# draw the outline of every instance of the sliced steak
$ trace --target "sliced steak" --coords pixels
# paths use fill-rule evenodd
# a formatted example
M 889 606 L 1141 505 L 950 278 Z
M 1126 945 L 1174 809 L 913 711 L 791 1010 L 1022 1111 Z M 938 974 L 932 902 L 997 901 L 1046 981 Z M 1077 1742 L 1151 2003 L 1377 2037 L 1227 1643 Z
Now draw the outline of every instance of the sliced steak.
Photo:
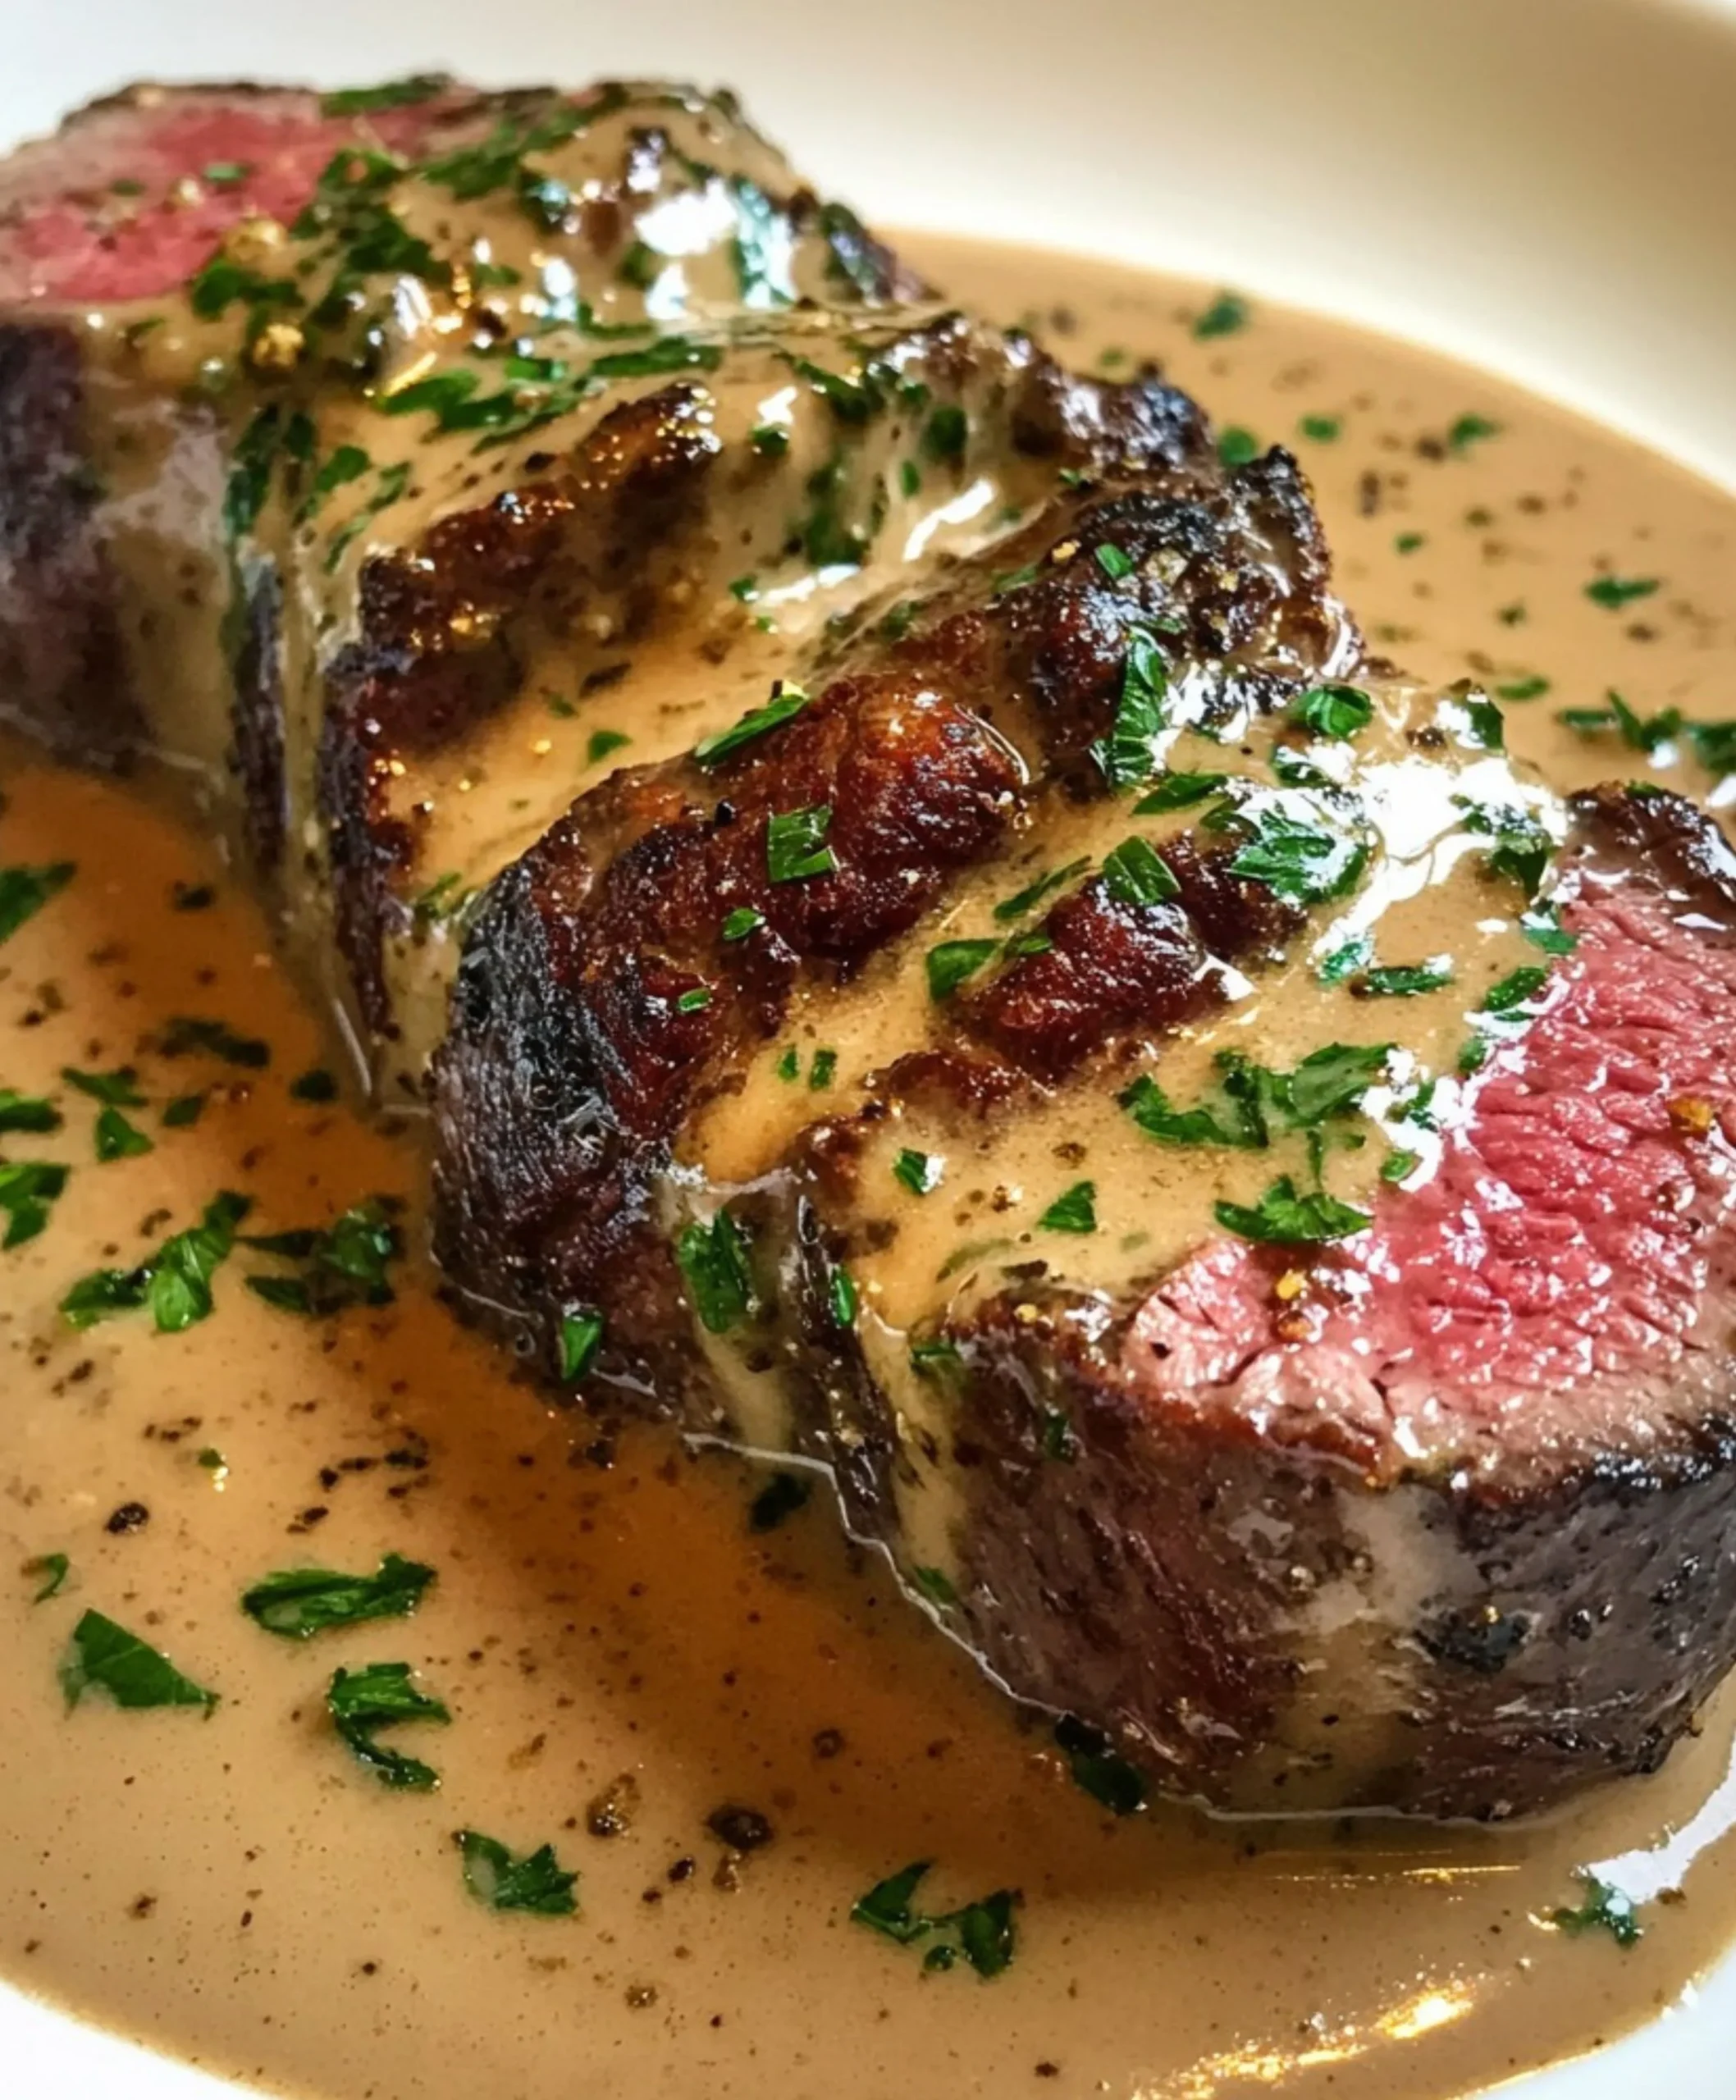
M 434 77 L 337 97 L 256 89 L 132 89 L 0 170 L 0 710 L 70 752 L 107 764 L 156 750 L 203 767 L 301 956 L 346 1006 L 386 1095 L 433 1100 L 436 1247 L 457 1301 L 573 1400 L 829 1468 L 852 1533 L 885 1548 L 911 1594 L 1019 1697 L 1113 1741 L 1165 1787 L 1237 1809 L 1382 1808 L 1496 1819 L 1658 1762 L 1736 1655 L 1729 1555 L 1736 1089 L 1720 1029 L 1736 990 L 1736 861 L 1711 822 L 1674 796 L 1614 788 L 1565 806 L 1504 755 L 1498 708 L 1473 687 L 1427 692 L 1369 657 L 1338 600 L 1306 482 L 1286 454 L 1227 467 L 1199 410 L 1154 373 L 1118 385 L 1067 374 L 1023 338 L 950 313 L 843 208 L 820 201 L 724 98 L 646 84 L 487 95 Z

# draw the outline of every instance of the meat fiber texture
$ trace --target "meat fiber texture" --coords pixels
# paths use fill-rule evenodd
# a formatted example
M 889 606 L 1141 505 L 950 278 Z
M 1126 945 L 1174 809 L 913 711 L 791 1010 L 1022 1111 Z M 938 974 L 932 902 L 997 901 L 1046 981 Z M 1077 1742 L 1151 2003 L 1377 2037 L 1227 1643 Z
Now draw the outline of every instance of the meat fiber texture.
M 1208 1230 L 1186 1258 L 1111 1295 L 1038 1274 L 948 1312 L 924 1340 L 948 1366 L 930 1422 L 915 1431 L 861 1341 L 845 1276 L 858 1158 L 887 1114 L 919 1100 L 966 1122 L 1033 1113 L 1059 1089 L 1119 1081 L 1181 1030 L 1208 1025 L 1233 975 L 1278 969 L 1310 924 L 1305 902 L 1237 868 L 1236 809 L 1174 836 L 1161 896 L 1095 870 L 1044 910 L 1039 934 L 965 987 L 849 1109 L 816 1113 L 776 1170 L 732 1201 L 753 1377 L 774 1371 L 787 1452 L 829 1468 L 852 1533 L 884 1545 L 927 1609 L 1016 1695 L 1129 1756 L 1162 1787 L 1236 1809 L 1373 1808 L 1500 1819 L 1659 1762 L 1736 1656 L 1730 1507 L 1735 1085 L 1722 1029 L 1736 992 L 1736 863 L 1713 824 L 1676 797 L 1610 789 L 1561 810 L 1549 895 L 1570 943 L 1520 1021 L 1499 1034 L 1418 1186 L 1382 1189 L 1361 1229 L 1277 1246 Z M 824 262 L 827 296 L 908 320 L 928 390 L 969 384 L 991 401 L 971 466 L 1053 474 L 1039 509 L 969 560 L 937 559 L 898 608 L 859 596 L 815 646 L 800 711 L 722 761 L 626 768 L 583 796 L 475 902 L 445 1038 L 432 1062 L 436 1249 L 458 1303 L 578 1404 L 729 1433 L 731 1380 L 678 1249 L 683 1148 L 802 1002 L 825 1001 L 927 924 L 1006 846 L 1113 796 L 1128 692 L 1161 675 L 1207 725 L 1278 737 L 1301 694 L 1351 678 L 1391 685 L 1336 599 L 1307 484 L 1286 454 L 1226 468 L 1201 412 L 1153 374 L 1119 384 L 1071 377 L 1021 337 L 941 316 L 887 249 L 799 184 L 720 101 L 704 120 L 740 155 L 721 253 L 774 213 Z M 255 358 L 221 400 L 165 391 L 194 542 L 225 550 L 226 587 L 200 615 L 230 682 L 211 733 L 235 772 L 247 847 L 270 896 L 286 861 L 327 900 L 333 959 L 367 1029 L 398 1027 L 381 952 L 404 930 L 415 842 L 383 800 L 387 780 L 466 739 L 518 691 L 528 633 L 599 546 L 647 573 L 674 540 L 704 541 L 720 455 L 698 382 L 684 378 L 520 448 L 496 495 L 395 541 L 389 512 L 349 569 L 295 542 L 263 551 L 234 520 L 257 441 L 371 373 L 305 358 L 290 370 Z M 505 136 L 510 163 L 551 109 L 659 103 L 656 89 L 487 98 L 435 79 L 358 99 L 249 87 L 130 90 L 0 167 L 0 686 L 9 716 L 75 756 L 110 762 L 153 747 L 161 711 L 87 440 L 96 344 L 176 303 L 243 221 L 293 221 L 347 150 L 374 155 L 395 199 L 424 184 L 430 157 Z M 555 199 L 546 240 L 584 272 L 622 256 L 669 154 L 647 118 L 598 211 Z M 316 663 L 315 708 L 286 704 L 284 622 L 308 593 L 342 637 Z M 952 1578 L 921 1580 L 905 1492 L 916 1469 L 947 1484 Z M 797 883 L 768 871 L 774 820 L 824 806 L 830 865 Z M 815 394 L 852 445 L 859 395 Z M 452 240 L 468 238 L 464 198 L 445 184 Z

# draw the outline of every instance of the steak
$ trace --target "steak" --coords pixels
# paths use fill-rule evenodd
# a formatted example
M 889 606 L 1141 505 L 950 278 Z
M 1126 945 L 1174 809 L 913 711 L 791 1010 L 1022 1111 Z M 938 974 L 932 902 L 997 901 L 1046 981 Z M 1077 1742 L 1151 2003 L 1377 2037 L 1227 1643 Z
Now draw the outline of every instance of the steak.
M 1736 992 L 1736 855 L 1690 802 L 1618 785 L 1564 801 L 1505 753 L 1499 708 L 1473 685 L 1432 691 L 1372 655 L 1341 603 L 1306 481 L 1286 453 L 1228 464 L 1199 409 L 1152 372 L 1117 382 L 1067 373 L 1024 336 L 953 312 L 843 208 L 820 200 L 724 98 L 646 84 L 484 95 L 434 77 L 354 94 L 140 89 L 88 112 L 0 171 L 0 687 L 12 718 L 69 753 L 113 765 L 153 751 L 194 765 L 314 981 L 338 993 L 380 1097 L 432 1110 L 435 1251 L 455 1302 L 573 1403 L 826 1471 L 851 1535 L 884 1551 L 916 1602 L 1075 1746 L 1125 1755 L 1163 1789 L 1240 1811 L 1376 1808 L 1496 1819 L 1659 1763 L 1736 1657 L 1730 1524 L 1735 1089 L 1720 1025 Z

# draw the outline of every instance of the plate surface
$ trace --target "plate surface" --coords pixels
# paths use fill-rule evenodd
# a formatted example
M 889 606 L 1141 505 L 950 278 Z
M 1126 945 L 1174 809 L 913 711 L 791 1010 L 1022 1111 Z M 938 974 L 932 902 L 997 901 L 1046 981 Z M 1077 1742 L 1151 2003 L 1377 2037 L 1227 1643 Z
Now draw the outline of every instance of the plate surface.
M 991 16 L 967 0 L 879 0 L 870 38 L 834 10 L 783 0 L 673 0 L 585 17 L 566 0 L 521 0 L 509 11 L 427 0 L 412 13 L 377 0 L 302 0 L 288 10 L 236 9 L 214 0 L 80 0 L 7 21 L 0 141 L 49 127 L 64 108 L 135 76 L 357 80 L 442 64 L 486 83 L 669 73 L 740 88 L 754 114 L 831 193 L 849 195 L 874 222 L 1018 240 L 1188 272 L 1353 319 L 1484 365 L 1623 429 L 1736 489 L 1736 0 L 1473 0 L 1395 9 L 1385 0 L 1073 0 L 1062 18 L 1038 0 L 1004 0 Z M 1726 2100 L 1736 2029 L 1736 1960 L 1655 2026 L 1597 2057 L 1522 2083 L 1525 2100 Z M 216 2100 L 230 2088 L 78 2025 L 0 1987 L 0 2059 L 7 2089 L 62 2092 L 82 2100 Z

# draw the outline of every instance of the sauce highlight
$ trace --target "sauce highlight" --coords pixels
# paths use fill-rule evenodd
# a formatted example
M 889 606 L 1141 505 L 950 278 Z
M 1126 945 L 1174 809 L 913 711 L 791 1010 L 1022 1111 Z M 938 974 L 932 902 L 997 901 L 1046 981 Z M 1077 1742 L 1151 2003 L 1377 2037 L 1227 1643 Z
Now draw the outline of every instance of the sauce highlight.
M 1725 1774 L 1731 1727 L 1720 1710 L 1655 1779 L 1623 1783 L 1542 1827 L 1464 1832 L 1379 1824 L 1224 1824 L 1168 1805 L 1118 1822 L 901 1598 L 888 1570 L 839 1541 L 822 1487 L 773 1529 L 753 1528 L 764 1471 L 550 1413 L 400 1265 L 395 1303 L 306 1320 L 246 1287 L 282 1263 L 239 1246 L 213 1275 L 212 1317 L 162 1335 L 138 1311 L 72 1332 L 54 1308 L 77 1276 L 134 1262 L 229 1188 L 253 1198 L 246 1234 L 320 1226 L 370 1195 L 415 1198 L 415 1144 L 290 1085 L 331 1058 L 229 871 L 148 803 L 8 754 L 0 861 L 79 871 L 0 951 L 0 1084 L 55 1100 L 62 1128 L 6 1139 L 6 1155 L 71 1166 L 39 1235 L 0 1256 L 0 1971 L 24 1987 L 218 2071 L 332 2100 L 500 2089 L 530 2100 L 643 2089 L 671 2095 L 1026 2090 L 1187 2099 L 1277 2089 L 1313 2100 L 1445 2099 L 1604 2042 L 1673 2001 L 1736 1930 L 1732 1841 L 1715 1827 L 1690 1863 L 1670 1849 Z M 1154 355 L 1228 427 L 1294 447 L 1316 483 L 1342 596 L 1412 677 L 1484 681 L 1504 700 L 1509 744 L 1562 790 L 1611 777 L 1655 778 L 1727 801 L 1685 738 L 1626 741 L 1610 689 L 1641 717 L 1728 718 L 1736 633 L 1718 609 L 1736 548 L 1736 503 L 1622 441 L 1422 353 L 1263 308 L 1223 333 L 1196 333 L 1208 295 L 1101 267 L 930 240 L 911 244 L 920 267 L 969 309 L 1021 317 L 1080 367 Z M 418 1613 L 290 1644 L 241 1612 L 242 1591 L 276 1568 L 370 1569 L 394 1551 L 437 1571 Z M 851 1924 L 851 1905 L 890 1874 L 929 1858 L 928 1909 L 1016 1890 L 1015 1960 L 990 1982 Z M 54 1673 L 85 1610 L 112 1617 L 220 1696 L 210 1714 L 64 1705 Z M 325 1710 L 334 1670 L 405 1662 L 453 1717 L 386 1738 L 436 1768 L 437 1792 L 389 1791 L 349 1752 Z M 460 1828 L 578 1871 L 576 1918 L 492 1914 L 465 1890 Z M 150 1153 L 95 1163 L 94 1102 L 58 1075 L 133 1065 Z M 265 1069 L 141 1048 L 178 1015 L 213 1017 L 271 1047 Z M 1035 1180 L 1013 1134 L 991 1133 L 971 1173 L 988 1188 Z M 1587 1872 L 1639 1905 L 1634 1945 L 1589 1914 Z M 921 1212 L 927 1276 L 964 1230 L 936 1190 Z M 919 1264 L 857 1278 L 902 1329 Z M 71 1564 L 57 1596 L 24 1565 L 59 1553 Z M 849 1045 L 837 1009 L 801 1054 Z M 199 1092 L 198 1122 L 164 1127 L 163 1107 Z M 1569 707 L 1612 717 L 1580 731 L 1556 719 Z M 1101 1190 L 1119 1185 L 1105 1133 Z

